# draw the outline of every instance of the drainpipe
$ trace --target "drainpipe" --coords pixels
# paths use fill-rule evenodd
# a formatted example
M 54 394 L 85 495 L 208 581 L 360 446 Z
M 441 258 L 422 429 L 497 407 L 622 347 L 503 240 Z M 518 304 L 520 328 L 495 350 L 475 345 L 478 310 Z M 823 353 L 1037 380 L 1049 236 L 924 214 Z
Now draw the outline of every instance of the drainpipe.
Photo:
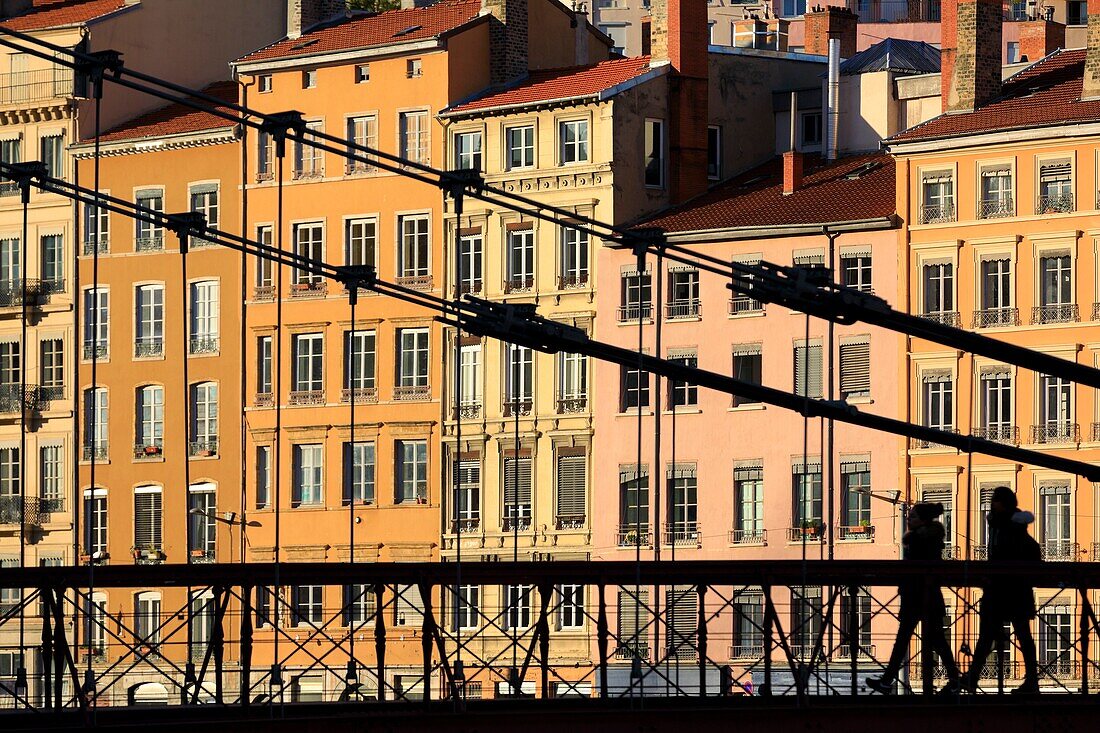
M 239 356 L 241 369 L 240 388 L 240 404 L 242 408 L 247 402 L 246 356 L 247 350 L 246 346 L 248 335 L 246 315 L 247 291 L 247 251 L 240 254 L 240 335 Z M 239 548 L 240 562 L 243 566 L 246 562 L 247 500 L 247 440 L 248 434 L 246 421 L 242 419 L 240 430 L 240 478 L 241 484 L 239 522 Z M 247 125 L 240 125 L 240 149 L 241 179 L 239 209 L 241 214 L 239 224 L 242 235 L 248 236 L 248 171 L 249 129 Z M 238 81 L 241 89 L 241 105 L 248 109 L 248 89 L 257 83 L 254 76 L 251 82 Z
M 829 560 L 834 559 L 836 518 L 836 495 L 834 461 L 835 453 L 835 422 L 830 417 L 826 422 L 825 460 L 828 491 L 828 530 L 825 535 L 827 539 L 827 556 Z M 827 398 L 831 403 L 836 399 L 835 372 L 835 322 L 831 319 L 827 321 L 828 361 L 828 391 Z M 841 233 L 829 231 L 828 226 L 823 226 L 822 231 L 829 241 L 828 266 L 835 282 L 836 278 L 836 241 Z

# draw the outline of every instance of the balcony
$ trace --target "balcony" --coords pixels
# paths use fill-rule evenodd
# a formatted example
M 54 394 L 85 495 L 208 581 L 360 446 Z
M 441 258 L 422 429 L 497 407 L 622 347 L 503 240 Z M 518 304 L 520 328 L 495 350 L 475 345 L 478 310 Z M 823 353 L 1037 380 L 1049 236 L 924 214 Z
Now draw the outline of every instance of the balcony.
M 1067 422 L 1049 422 L 1044 424 L 1031 426 L 1031 444 L 1073 444 L 1080 441 L 1079 424 Z
M 532 398 L 528 397 L 517 399 L 507 396 L 502 397 L 503 417 L 528 416 L 531 414 L 533 407 L 533 402 Z
M 586 516 L 582 514 L 580 515 L 559 515 L 555 517 L 555 530 L 580 530 L 585 528 Z
M 212 549 L 206 549 L 196 548 L 189 551 L 189 562 L 192 564 L 212 564 L 216 562 L 215 555 L 215 551 Z
M 326 297 L 328 288 L 326 280 L 315 281 L 299 282 L 291 284 L 289 297 L 296 299 L 303 299 L 322 298 Z
M 253 301 L 268 302 L 275 300 L 275 287 L 272 285 L 263 285 L 253 287 Z
M 820 542 L 824 540 L 825 526 L 819 520 L 815 520 L 816 523 L 804 522 L 799 526 L 789 527 L 787 531 L 787 542 Z
M 46 69 L 0 74 L 0 105 L 14 105 L 65 98 L 71 96 L 73 87 L 73 71 L 61 72 L 49 67 Z
M 976 561 L 984 561 L 989 559 L 988 554 L 988 546 L 983 544 L 971 545 L 970 552 L 970 559 Z
M 1014 210 L 1013 199 L 1010 197 L 1002 197 L 1004 198 L 986 200 L 979 203 L 978 207 L 977 218 L 982 219 L 989 219 L 1009 217 L 1014 216 Z
M 82 446 L 82 461 L 89 462 L 93 460 L 98 462 L 107 460 L 109 452 L 108 444 L 104 441 L 90 445 L 86 444 Z
M 579 397 L 557 398 L 557 414 L 576 414 L 583 413 L 587 410 L 588 404 L 587 396 L 577 396 Z
M 452 420 L 464 420 L 481 418 L 482 410 L 482 404 L 478 401 L 462 402 L 457 408 L 452 408 Z
M 394 401 L 405 401 L 409 402 L 422 401 L 427 401 L 431 398 L 429 385 L 398 385 L 393 388 L 393 397 Z
M 35 497 L 29 497 L 14 495 L 0 496 L 0 525 L 13 525 L 42 526 L 50 521 L 49 504 Z
M 451 534 L 468 534 L 477 532 L 480 528 L 480 517 L 469 517 L 471 518 L 456 519 L 451 521 Z
M 929 440 L 915 438 L 911 438 L 909 444 L 911 449 L 948 449 L 952 447 Z M 952 427 L 930 426 L 925 426 L 948 433 L 958 435 L 960 431 L 956 428 Z
M 764 305 L 761 301 L 745 296 L 735 296 L 729 300 L 728 311 L 730 315 L 761 314 L 764 312 Z
M 961 328 L 961 319 L 959 311 L 940 311 L 921 314 L 921 317 L 932 322 L 951 327 L 957 328 Z
M 1072 323 L 1080 321 L 1079 312 L 1079 308 L 1077 304 L 1049 304 L 1032 307 L 1032 324 Z
M 32 307 L 38 305 L 41 301 L 41 288 L 40 281 L 34 280 L 15 279 L 15 280 L 0 281 L 0 308 L 6 308 L 19 307 L 25 304 Z
M 433 275 L 427 274 L 422 275 L 410 275 L 400 276 L 395 279 L 396 284 L 409 289 L 421 291 L 428 291 L 432 290 L 434 283 Z
M 1020 444 L 1019 428 L 1013 425 L 997 424 L 992 425 L 973 427 L 971 430 L 971 436 L 995 442 L 1016 445 Z
M 652 547 L 652 540 L 650 531 L 647 524 L 643 524 L 639 527 L 636 525 L 620 525 L 617 535 L 617 545 L 620 547 L 634 547 L 639 545 L 642 547 Z
M 135 239 L 135 252 L 159 252 L 164 250 L 164 239 L 162 231 L 146 236 L 140 236 Z
M 324 405 L 326 402 L 325 390 L 292 390 L 289 394 L 287 405 L 292 406 L 313 406 Z
M 267 163 L 267 169 L 256 170 L 255 179 L 256 183 L 261 183 L 274 180 L 276 174 L 273 168 L 270 167 L 272 163 Z
M 134 461 L 155 460 L 163 460 L 163 438 L 153 438 L 148 440 L 135 443 L 133 453 Z
M 66 290 L 66 282 L 64 278 L 52 278 L 38 281 L 38 303 L 42 304 L 50 302 L 52 296 L 57 295 L 64 294 Z
M 161 547 L 147 547 L 142 549 L 133 548 L 131 552 L 135 565 L 159 565 L 164 563 L 166 559 L 166 554 Z
M 454 298 L 460 298 L 464 295 L 479 295 L 482 293 L 484 284 L 482 280 L 478 279 L 457 285 L 454 289 Z
M 526 293 L 531 292 L 534 288 L 534 278 L 529 276 L 515 277 L 506 279 L 503 284 L 503 291 L 508 294 L 519 293 Z
M 652 303 L 623 305 L 618 307 L 618 322 L 626 322 L 642 320 L 648 320 L 652 318 Z
M 216 457 L 218 454 L 218 442 L 217 438 L 204 438 L 199 440 L 188 442 L 188 453 L 189 457 L 196 457 L 205 458 Z
M 349 176 L 365 174 L 371 172 L 374 167 L 369 163 L 362 161 L 349 161 L 345 166 L 345 175 Z
M 206 336 L 192 336 L 189 340 L 189 354 L 195 355 L 218 354 L 220 345 L 219 336 L 204 335 Z
M 321 180 L 324 176 L 324 168 L 318 163 L 313 165 L 307 165 L 301 168 L 295 168 L 292 174 L 293 180 Z
M 729 540 L 730 544 L 742 545 L 763 546 L 767 545 L 767 529 L 734 529 L 729 531 Z
M 346 388 L 341 390 L 340 402 L 345 403 L 350 403 L 354 397 L 355 404 L 372 404 L 377 403 L 378 399 L 377 387 L 364 387 L 352 389 Z
M 261 392 L 254 395 L 253 405 L 256 407 L 272 407 L 274 403 L 272 392 Z
M 665 315 L 667 320 L 678 320 L 691 319 L 700 317 L 701 305 L 701 300 L 697 299 L 672 300 L 665 305 Z
M 941 558 L 944 560 L 958 560 L 960 557 L 960 548 L 952 545 L 945 545 L 941 554 Z
M 557 279 L 557 286 L 559 290 L 567 290 L 582 289 L 587 287 L 589 283 L 589 275 L 588 272 L 570 275 L 559 275 Z
M 1063 213 L 1069 213 L 1075 211 L 1074 201 L 1074 197 L 1072 193 L 1058 193 L 1041 195 L 1037 197 L 1035 214 Z
M 650 649 L 647 643 L 632 642 L 632 643 L 623 644 L 617 647 L 614 655 L 617 660 L 648 660 L 650 656 Z
M 102 236 L 98 240 L 92 239 L 88 239 L 84 240 L 82 250 L 83 255 L 88 256 L 95 254 L 106 254 L 109 250 L 108 237 Z
M 1093 542 L 1091 546 L 1090 558 L 1094 563 L 1100 559 L 1100 542 Z
M 135 338 L 134 353 L 135 358 L 145 358 L 162 357 L 164 354 L 164 346 L 163 339 L 159 337 Z
M 757 660 L 763 658 L 763 642 L 755 644 L 739 644 L 729 646 L 728 653 L 729 660 Z
M 529 515 L 516 517 L 507 516 L 502 519 L 502 529 L 504 532 L 525 531 L 531 529 L 531 517 Z M 507 508 L 511 511 L 511 506 Z M 521 504 L 521 510 L 524 508 Z M 529 512 L 529 507 L 526 508 Z
M 876 652 L 876 645 L 872 644 L 858 644 L 856 648 L 856 653 L 857 659 L 864 659 L 873 660 L 877 659 Z M 834 659 L 840 659 L 849 660 L 852 658 L 851 653 L 851 646 L 848 644 L 842 644 L 837 647 L 836 653 L 833 656 Z
M 952 203 L 932 204 L 923 205 L 920 209 L 920 224 L 927 224 L 955 222 L 955 207 L 953 201 Z
M 39 413 L 48 411 L 51 405 L 51 400 L 59 398 L 55 387 L 43 388 L 36 385 L 0 384 L 0 415 L 20 415 L 25 411 L 29 413 Z
M 94 343 L 84 343 L 82 351 L 84 360 L 89 361 L 94 358 L 98 360 L 105 359 L 108 355 L 108 347 L 106 341 Z
M 198 250 L 210 248 L 218 246 L 218 242 L 208 238 L 200 236 L 190 236 L 188 240 L 188 250 Z M 210 222 L 208 226 L 217 227 L 217 222 Z
M 1047 561 L 1058 561 L 1063 562 L 1080 560 L 1080 549 L 1078 543 L 1067 540 L 1058 540 L 1048 539 L 1041 542 L 1042 560 Z
M 875 528 L 873 525 L 842 525 L 837 527 L 837 534 L 836 538 L 838 541 L 861 542 L 874 542 Z
M 665 524 L 663 535 L 663 544 L 671 546 L 682 546 L 701 547 L 702 541 L 701 523 L 695 522 L 670 522 Z
M 974 329 L 983 328 L 1008 327 L 1019 325 L 1019 313 L 1017 308 L 1011 307 L 1005 307 L 1001 308 L 995 308 L 983 309 L 974 311 L 972 325 Z

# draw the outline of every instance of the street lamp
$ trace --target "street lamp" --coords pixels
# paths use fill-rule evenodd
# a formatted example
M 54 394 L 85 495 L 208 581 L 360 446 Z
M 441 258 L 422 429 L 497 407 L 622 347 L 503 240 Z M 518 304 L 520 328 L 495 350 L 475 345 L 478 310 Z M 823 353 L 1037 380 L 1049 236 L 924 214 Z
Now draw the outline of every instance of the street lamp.
M 254 520 L 246 521 L 243 514 L 239 515 L 235 512 L 231 511 L 226 511 L 221 513 L 208 511 L 196 507 L 189 510 L 188 515 L 201 516 L 232 527 L 239 527 L 241 531 L 242 542 L 241 549 L 241 562 L 244 562 L 244 527 L 262 527 L 261 523 Z M 230 548 L 230 555 L 232 555 L 232 546 Z M 232 533 L 230 539 L 232 545 Z

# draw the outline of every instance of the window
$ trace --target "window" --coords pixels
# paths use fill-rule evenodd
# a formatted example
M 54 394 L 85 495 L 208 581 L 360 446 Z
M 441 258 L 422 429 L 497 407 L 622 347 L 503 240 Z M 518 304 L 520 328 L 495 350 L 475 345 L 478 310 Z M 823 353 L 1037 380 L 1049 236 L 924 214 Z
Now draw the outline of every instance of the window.
M 866 536 L 871 524 L 871 475 L 869 461 L 865 460 L 844 462 L 843 459 L 841 465 L 843 527 L 839 539 L 856 539 Z
M 1073 180 L 1072 159 L 1065 159 L 1045 161 L 1039 165 L 1039 193 L 1036 209 L 1037 214 L 1070 212 L 1074 211 Z
M 651 635 L 649 589 L 636 586 L 620 587 L 617 602 L 618 632 L 619 647 L 616 651 L 616 657 L 628 659 L 649 659 L 649 639 Z
M 269 133 L 262 131 L 258 133 L 257 144 L 257 181 L 263 181 L 273 179 L 275 175 L 276 157 L 276 148 L 274 136 Z
M 370 64 L 356 64 L 354 70 L 354 82 L 357 84 L 362 84 L 370 81 Z
M 400 217 L 399 224 L 401 240 L 399 248 L 398 277 L 402 279 L 415 279 L 430 285 L 430 250 L 429 217 L 422 215 Z
M 424 603 L 418 586 L 412 585 L 398 585 L 394 587 L 395 597 L 393 602 L 394 612 L 394 625 L 399 626 L 419 628 L 422 626 L 424 614 Z
M 108 449 L 108 397 L 106 388 L 85 389 L 84 398 L 84 459 L 88 460 L 93 457 L 97 459 L 106 459 Z
M 344 483 L 343 502 L 345 506 L 353 503 L 358 504 L 373 504 L 375 500 L 375 444 L 371 442 L 344 443 Z
M 924 316 L 942 316 L 935 320 L 941 320 L 950 325 L 959 325 L 953 319 L 941 317 L 954 312 L 954 263 L 945 261 L 924 263 L 922 270 Z
M 627 44 L 628 25 L 606 25 L 600 24 L 600 30 L 608 36 L 612 40 L 611 53 L 614 54 L 623 55 Z M 610 5 L 610 3 L 601 3 L 601 5 L 606 4 Z
M 650 395 L 651 375 L 647 372 L 623 367 L 621 371 L 621 388 L 620 411 L 625 413 L 629 410 L 649 408 L 650 404 Z
M 734 471 L 734 525 L 731 540 L 735 543 L 761 543 L 765 540 L 763 520 L 763 469 L 761 464 L 748 464 L 737 466 Z
M 22 140 L 19 138 L 12 138 L 0 141 L 0 162 L 7 164 L 17 164 L 22 162 L 21 147 Z M 11 182 L 5 182 L 8 191 L 14 191 L 18 189 L 17 183 Z
M 209 457 L 217 455 L 218 439 L 218 387 L 216 383 L 206 382 L 193 385 L 191 389 L 192 400 L 191 409 L 191 422 L 192 442 L 189 455 L 204 457 Z
M 377 263 L 377 221 L 371 218 L 348 219 L 345 225 L 345 264 L 352 266 L 366 266 L 375 267 Z
M 20 470 L 20 463 L 19 448 L 14 447 L 0 449 L 0 496 L 11 497 L 21 496 L 23 492 Z
M 62 398 L 64 381 L 64 341 L 58 338 L 43 339 L 40 343 L 40 383 L 43 389 L 47 391 L 47 398 L 52 399 Z
M 347 139 L 356 146 L 374 149 L 378 148 L 377 139 L 377 117 L 373 115 L 364 115 L 349 118 L 347 122 Z M 369 171 L 371 166 L 368 162 L 360 160 L 348 160 L 347 165 L 347 172 L 352 173 Z M 366 155 L 364 150 L 349 150 L 362 157 Z
M 297 334 L 292 337 L 293 358 L 292 383 L 292 391 L 299 393 L 311 393 L 315 395 L 320 395 L 319 399 L 323 400 L 324 384 L 323 357 L 323 334 L 317 333 Z
M 503 462 L 504 507 L 503 516 L 503 527 L 506 532 L 515 529 L 527 529 L 530 525 L 532 509 L 532 460 L 530 456 L 522 454 L 518 457 L 511 455 L 505 455 Z
M 301 139 L 295 144 L 295 162 L 294 179 L 315 179 L 324 177 L 324 161 L 323 152 L 318 146 L 318 140 L 313 133 L 322 131 L 322 121 L 306 121 L 306 129 Z
M 8 288 L 10 293 L 18 293 L 22 286 L 22 259 L 21 242 L 19 238 L 5 238 L 0 240 L 0 281 Z M 8 304 L 17 305 L 21 302 L 9 296 Z
M 587 232 L 569 228 L 561 228 L 561 274 L 559 284 L 559 289 L 580 288 L 588 284 L 589 278 L 589 236 Z
M 558 131 L 560 150 L 560 160 L 563 165 L 580 163 L 589 161 L 588 138 L 588 120 L 574 120 L 559 122 Z
M 292 487 L 292 506 L 297 507 L 302 506 L 321 505 L 323 501 L 323 444 L 298 444 L 293 446 L 292 452 L 294 483 Z
M 510 229 L 507 233 L 507 279 L 505 283 L 505 292 L 528 292 L 534 287 L 534 230 L 524 224 L 525 228 Z
M 43 287 L 46 293 L 60 292 L 64 290 L 65 274 L 65 254 L 63 238 L 59 233 L 40 236 L 40 273 Z
M 821 111 L 801 113 L 801 148 L 806 149 L 821 146 L 823 137 L 822 133 L 823 125 L 823 119 Z
M 271 506 L 271 446 L 257 446 L 256 451 L 255 476 L 256 482 L 256 500 L 255 504 L 257 509 L 264 509 Z
M 925 224 L 955 221 L 953 178 L 952 171 L 925 172 L 922 177 L 922 193 L 921 197 L 922 207 L 921 223 Z
M 1076 634 L 1073 625 L 1073 617 L 1067 605 L 1052 605 L 1044 608 L 1038 613 L 1038 660 L 1044 676 L 1049 675 L 1055 678 L 1069 677 L 1077 674 L 1073 658 Z
M 665 158 L 664 121 L 647 119 L 644 126 L 644 181 L 646 186 L 659 188 L 664 186 Z
M 1009 41 L 1006 44 L 1006 62 L 1010 64 L 1020 63 L 1019 42 Z
M 1072 537 L 1071 487 L 1069 482 L 1052 482 L 1039 485 L 1039 507 L 1043 560 L 1078 560 L 1070 544 Z
M 507 151 L 507 166 L 508 170 L 534 167 L 535 163 L 535 129 L 533 124 L 506 128 L 505 132 Z
M 311 89 L 317 87 L 317 71 L 313 69 L 302 71 L 302 89 Z
M 641 319 L 648 319 L 652 317 L 652 277 L 650 272 L 627 271 L 621 275 L 621 303 L 619 311 L 619 321 L 631 321 Z
M 106 653 L 107 630 L 107 615 L 106 611 L 107 601 L 106 594 L 96 593 L 89 599 L 85 596 L 81 602 L 84 617 L 83 630 L 83 638 L 78 645 L 86 649 L 90 648 L 93 657 L 101 657 Z
M 796 344 L 794 348 L 794 393 L 799 396 L 820 399 L 823 395 L 822 364 L 822 344 L 818 341 L 807 344 L 802 342 Z
M 533 591 L 534 587 L 530 585 L 506 585 L 502 587 L 503 615 L 504 629 L 515 630 L 528 628 L 531 624 L 531 611 Z
M 158 486 L 135 487 L 134 494 L 134 546 L 137 551 L 159 551 L 163 548 L 162 539 L 162 489 Z
M 722 128 L 718 126 L 710 126 L 708 129 L 708 142 L 707 171 L 708 179 L 717 180 L 721 178 L 722 172 Z
M 374 586 L 366 584 L 352 584 L 343 586 L 343 626 L 361 626 L 370 623 L 374 618 L 377 606 Z
M 256 388 L 257 396 L 263 395 L 270 397 L 272 393 L 273 366 L 272 341 L 272 336 L 262 336 L 257 338 L 257 365 Z
M 422 76 L 423 73 L 422 68 L 422 61 L 418 58 L 413 59 L 408 59 L 406 63 L 407 78 L 414 78 Z
M 217 520 L 215 485 L 210 483 L 201 483 L 190 486 L 188 490 L 188 515 L 189 523 L 188 532 L 189 558 L 191 562 L 213 561 L 215 557 Z
M 555 518 L 557 529 L 575 529 L 584 527 L 586 511 L 587 457 L 585 448 L 562 448 L 557 449 L 556 481 L 557 485 L 555 494 L 556 498 Z
M 1014 440 L 1014 431 L 1012 423 L 1012 392 L 1011 375 L 1008 367 L 985 367 L 980 375 L 980 403 L 979 426 L 984 433 L 984 437 L 995 440 Z
M 697 639 L 699 616 L 698 604 L 699 596 L 695 586 L 674 585 L 665 589 L 666 637 L 666 646 L 670 659 L 694 659 L 698 656 Z
M 558 387 L 558 412 L 562 414 L 580 412 L 584 411 L 587 407 L 587 357 L 583 355 L 569 352 L 561 352 L 558 357 L 559 382 Z
M 395 497 L 395 504 L 407 503 L 426 504 L 428 495 L 428 480 L 427 441 L 420 440 L 398 441 L 396 445 L 397 461 L 397 483 Z
M 790 637 L 793 656 L 805 658 L 811 655 L 821 635 L 821 627 L 824 616 L 822 605 L 821 587 L 801 587 L 791 589 L 791 604 Z
M 792 467 L 792 475 L 794 494 L 793 526 L 800 530 L 810 530 L 810 532 L 802 531 L 800 536 L 819 536 L 822 524 L 822 479 L 820 462 L 807 464 L 797 463 Z
M 559 602 L 558 617 L 558 629 L 579 629 L 585 626 L 585 616 L 584 585 L 568 584 L 558 587 Z
M 104 358 L 108 355 L 109 311 L 109 291 L 103 288 L 89 288 L 84 291 L 84 346 L 83 350 L 85 359 Z
M 734 379 L 751 384 L 758 385 L 762 384 L 762 345 L 758 343 L 738 344 L 733 347 L 732 363 L 732 374 Z M 750 404 L 758 404 L 759 400 L 750 396 L 733 395 L 733 406 L 737 407 Z
M 532 348 L 511 344 L 507 344 L 505 348 L 504 375 L 505 386 L 504 405 L 505 416 L 520 414 L 529 414 L 533 406 L 533 352 Z
M 154 592 L 143 592 L 138 594 L 135 599 L 135 637 L 147 646 L 156 646 L 159 642 L 161 619 L 161 594 Z
M 472 585 L 461 585 L 452 590 L 452 629 L 456 631 L 476 629 L 480 624 L 480 586 Z
M 840 391 L 842 399 L 865 398 L 870 397 L 871 383 L 871 374 L 870 365 L 871 357 L 869 336 L 843 337 L 839 347 L 840 377 Z
M 47 177 L 62 179 L 65 173 L 64 168 L 63 148 L 64 136 L 60 134 L 42 136 L 40 140 L 41 160 L 46 168 Z
M 1013 206 L 1012 177 L 1011 165 L 984 166 L 980 173 L 981 198 L 979 203 L 978 218 L 999 218 L 1013 215 L 1014 211 Z
M 268 93 L 272 91 L 273 87 L 273 80 L 271 74 L 262 74 L 257 76 L 258 92 L 261 93 Z
M 46 510 L 51 511 L 61 511 L 64 507 L 65 486 L 64 449 L 61 445 L 46 445 L 40 447 L 39 477 L 41 498 L 47 503 Z
M 307 261 L 319 262 L 324 260 L 324 229 L 322 223 L 294 224 L 294 249 L 295 255 Z M 311 290 L 318 289 L 323 281 L 323 276 L 319 273 L 303 267 L 295 267 L 292 276 L 292 290 Z
M 96 555 L 102 556 L 107 550 L 107 494 L 104 489 L 84 490 L 84 532 L 85 552 L 92 556 L 93 561 L 100 559 Z
M 21 380 L 22 368 L 21 349 L 19 341 L 0 341 L 0 384 L 4 389 L 4 398 L 12 400 L 13 407 L 10 411 L 19 412 L 19 401 L 18 396 L 19 384 Z
M 345 351 L 343 388 L 345 392 L 342 399 L 349 402 L 353 390 L 357 399 L 373 396 L 376 385 L 376 335 L 374 331 L 347 331 L 345 335 L 344 343 Z
M 870 249 L 859 252 L 846 252 L 841 254 L 841 266 L 843 282 L 845 286 L 864 292 L 873 292 L 872 277 L 872 259 Z
M 428 164 L 428 155 L 429 135 L 427 115 L 427 111 L 412 111 L 399 114 L 400 155 L 410 162 Z
M 1039 381 L 1040 389 L 1040 412 L 1042 423 L 1034 429 L 1033 442 L 1040 443 L 1059 443 L 1076 442 L 1079 438 L 1076 425 L 1073 421 L 1072 397 L 1073 393 L 1072 383 L 1064 378 L 1048 375 L 1040 375 Z
M 481 359 L 482 349 L 480 340 L 476 340 L 460 345 L 460 384 L 457 388 L 459 400 L 459 412 L 454 419 L 476 417 L 480 414 L 482 402 L 481 369 Z
M 324 585 L 302 585 L 292 586 L 291 619 L 292 626 L 303 626 L 318 625 L 324 623 L 323 596 Z
M 481 467 L 480 456 L 466 458 L 460 458 L 452 464 L 454 487 L 453 516 L 453 523 L 452 532 L 459 533 L 477 530 L 480 524 L 480 509 Z
M 151 251 L 163 249 L 164 229 L 148 221 L 138 219 L 134 222 L 136 227 L 135 238 L 135 251 Z M 139 190 L 135 196 L 135 204 L 137 208 L 150 213 L 163 213 L 164 209 L 163 191 L 159 189 L 152 189 L 148 190 Z
M 216 228 L 220 225 L 219 206 L 219 195 L 218 184 L 214 183 L 193 185 L 190 190 L 190 199 L 191 211 L 204 215 L 206 225 L 210 228 Z M 190 237 L 190 247 L 201 247 L 210 243 L 199 237 Z
M 428 367 L 429 351 L 428 340 L 429 332 L 427 328 L 398 329 L 397 389 L 394 398 L 403 398 L 426 397 L 428 384 Z
M 737 591 L 734 597 L 732 607 L 734 612 L 733 625 L 733 648 L 730 656 L 736 659 L 757 658 L 763 655 L 764 595 L 759 590 L 746 588 Z
M 669 273 L 667 315 L 669 319 L 686 318 L 698 316 L 700 310 L 699 283 L 699 273 L 696 269 L 670 268 Z
M 162 284 L 137 286 L 135 299 L 137 304 L 135 355 L 139 357 L 163 356 L 164 322 L 164 288 Z
M 1086 0 L 1069 0 L 1067 3 L 1067 16 L 1066 25 L 1087 25 L 1088 12 Z
M 137 392 L 137 407 L 136 411 L 138 416 L 136 453 L 140 451 L 140 455 L 159 455 L 163 445 L 164 413 L 164 388 L 159 385 L 149 385 L 140 388 Z
M 109 236 L 109 211 L 105 208 L 99 208 L 92 204 L 85 204 L 83 209 L 84 243 L 83 253 L 90 256 L 94 251 L 107 252 Z
M 647 467 L 643 467 L 639 470 L 637 466 L 620 467 L 619 478 L 619 544 L 625 546 L 637 544 L 648 544 L 649 522 L 649 479 Z
M 482 167 L 482 131 L 477 131 L 456 133 L 454 137 L 455 152 L 454 167 L 459 170 L 466 169 L 480 171 Z
M 254 299 L 272 299 L 274 295 L 274 263 L 269 259 L 262 257 L 254 257 L 255 269 L 255 286 Z M 257 227 L 256 240 L 260 244 L 269 247 L 273 246 L 273 236 L 272 227 L 268 226 Z
M 1072 262 L 1070 252 L 1049 252 L 1039 259 L 1040 294 L 1039 295 L 1040 303 L 1035 310 L 1032 322 L 1041 323 L 1069 322 L 1078 320 L 1077 308 L 1073 301 L 1072 284 Z
M 868 658 L 873 654 L 871 633 L 872 605 L 871 596 L 866 589 L 856 587 L 854 596 L 850 587 L 841 591 L 839 611 L 841 615 L 840 634 L 842 644 L 838 656 L 849 658 L 853 651 L 858 658 Z M 854 615 L 855 629 L 851 628 Z
M 190 283 L 190 308 L 191 334 L 189 344 L 189 350 L 192 355 L 217 353 L 219 346 L 219 282 L 215 280 Z
M 679 407 L 693 407 L 698 405 L 698 389 L 697 385 L 669 378 L 668 383 L 668 402 L 671 409 Z M 669 361 L 686 367 L 693 368 L 697 367 L 697 354 L 693 353 L 669 354 Z
M 926 372 L 923 376 L 923 411 L 924 425 L 935 429 L 949 431 L 953 430 L 954 425 L 953 414 L 953 383 L 950 371 L 937 371 Z
M 665 544 L 694 544 L 700 541 L 698 521 L 697 488 L 697 478 L 695 464 L 677 464 L 668 466 L 666 477 L 667 479 L 669 524 Z
M 215 599 L 210 590 L 192 592 L 190 596 L 190 617 L 188 622 L 189 630 L 189 654 L 192 661 L 201 662 L 206 658 L 207 650 L 213 636 L 215 613 Z

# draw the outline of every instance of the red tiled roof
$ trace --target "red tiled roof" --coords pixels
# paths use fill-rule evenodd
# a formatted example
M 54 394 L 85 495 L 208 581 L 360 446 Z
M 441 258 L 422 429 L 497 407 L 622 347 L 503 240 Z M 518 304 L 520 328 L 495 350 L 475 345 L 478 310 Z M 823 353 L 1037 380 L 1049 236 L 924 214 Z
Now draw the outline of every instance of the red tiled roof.
M 896 213 L 895 169 L 892 157 L 881 152 L 841 158 L 828 164 L 815 154 L 805 157 L 803 186 L 790 195 L 783 195 L 783 159 L 777 156 L 767 163 L 747 172 L 676 209 L 658 216 L 645 224 L 671 233 L 747 227 L 778 227 L 823 224 L 886 218 Z M 876 164 L 860 176 L 847 177 L 853 172 L 868 164 Z
M 31 9 L 15 17 L 0 22 L 3 27 L 13 30 L 25 32 L 85 23 L 124 7 L 126 0 L 33 0 L 33 5 Z
M 233 123 L 208 112 L 195 110 L 182 104 L 177 103 L 141 115 L 106 132 L 100 138 L 101 142 L 109 142 L 199 132 L 226 127 L 230 127 Z M 238 102 L 238 85 L 231 81 L 221 81 L 210 85 L 202 91 L 206 94 L 228 102 Z M 228 108 L 218 107 L 228 112 Z
M 305 33 L 299 39 L 284 39 L 242 57 L 237 63 L 244 63 L 364 48 L 436 37 L 476 18 L 481 11 L 481 0 L 442 0 L 430 6 L 342 18 Z
M 894 136 L 888 142 L 904 142 L 1069 123 L 1100 119 L 1100 100 L 1080 101 L 1086 52 L 1083 48 L 1058 52 L 1025 69 L 1006 80 L 1000 98 L 973 112 L 942 115 Z
M 650 56 L 640 56 L 606 61 L 591 65 L 534 71 L 528 77 L 509 89 L 489 93 L 446 110 L 446 114 L 468 112 L 490 108 L 527 105 L 559 99 L 590 97 L 610 88 L 628 81 L 650 70 Z

